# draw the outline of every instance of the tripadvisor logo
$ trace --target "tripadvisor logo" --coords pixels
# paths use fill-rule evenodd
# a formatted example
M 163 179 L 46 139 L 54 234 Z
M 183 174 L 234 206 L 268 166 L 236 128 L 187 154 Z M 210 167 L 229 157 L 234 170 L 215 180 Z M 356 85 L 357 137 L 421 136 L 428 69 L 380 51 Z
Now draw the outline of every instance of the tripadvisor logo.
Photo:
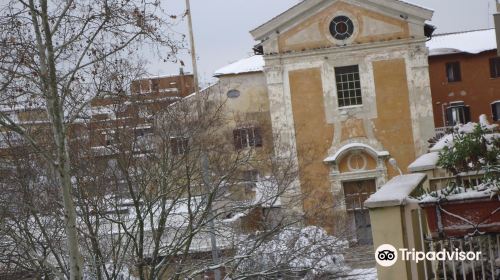
M 395 264 L 398 258 L 398 254 L 396 249 L 394 246 L 387 244 L 383 244 L 376 249 L 375 256 L 376 262 L 380 265 L 384 267 L 389 267 Z
M 476 252 L 468 251 L 470 252 L 459 251 L 457 248 L 453 251 L 448 251 L 444 250 L 438 251 L 431 251 L 427 252 L 417 251 L 414 249 L 410 250 L 405 248 L 401 248 L 398 250 L 393 246 L 389 244 L 383 244 L 378 247 L 375 253 L 375 258 L 377 263 L 381 266 L 385 267 L 389 267 L 394 265 L 398 259 L 398 253 L 402 261 L 412 261 L 418 263 L 418 262 L 427 260 L 430 261 L 444 261 L 448 260 L 459 261 L 479 261 L 481 257 L 481 252 Z

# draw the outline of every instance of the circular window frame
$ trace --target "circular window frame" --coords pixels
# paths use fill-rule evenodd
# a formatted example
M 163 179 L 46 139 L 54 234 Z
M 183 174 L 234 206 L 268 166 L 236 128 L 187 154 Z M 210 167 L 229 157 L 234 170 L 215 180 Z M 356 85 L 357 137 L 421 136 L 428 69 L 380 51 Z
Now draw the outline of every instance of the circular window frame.
M 347 161 L 347 163 L 349 170 L 353 172 L 357 172 L 361 171 L 366 170 L 368 162 L 368 161 L 365 155 L 360 151 L 355 151 L 357 152 L 353 152 L 348 156 Z M 361 167 L 359 168 L 353 168 L 353 163 L 352 161 L 354 156 L 359 156 L 362 160 L 363 163 Z
M 337 11 L 329 17 L 323 27 L 325 34 L 328 34 L 327 39 L 328 37 L 328 40 L 337 45 L 341 46 L 349 44 L 353 42 L 359 33 L 360 27 L 360 25 L 356 17 L 352 14 L 348 12 L 344 11 Z M 334 19 L 340 16 L 344 16 L 351 20 L 353 24 L 353 32 L 348 38 L 344 39 L 336 39 L 332 33 L 330 31 L 330 26 Z
M 230 99 L 236 99 L 240 97 L 241 95 L 241 91 L 237 89 L 231 89 L 226 92 L 226 97 Z M 230 94 L 233 93 L 235 94 Z

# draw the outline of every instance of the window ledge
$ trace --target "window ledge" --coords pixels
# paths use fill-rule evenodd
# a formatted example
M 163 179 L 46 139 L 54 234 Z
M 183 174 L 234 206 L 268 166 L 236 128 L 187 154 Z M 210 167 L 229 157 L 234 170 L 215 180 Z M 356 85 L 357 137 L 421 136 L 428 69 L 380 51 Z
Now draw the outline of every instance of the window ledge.
M 345 110 L 357 108 L 362 108 L 363 106 L 363 104 L 359 105 L 354 105 L 348 106 L 338 107 L 339 110 L 344 110 L 345 108 Z

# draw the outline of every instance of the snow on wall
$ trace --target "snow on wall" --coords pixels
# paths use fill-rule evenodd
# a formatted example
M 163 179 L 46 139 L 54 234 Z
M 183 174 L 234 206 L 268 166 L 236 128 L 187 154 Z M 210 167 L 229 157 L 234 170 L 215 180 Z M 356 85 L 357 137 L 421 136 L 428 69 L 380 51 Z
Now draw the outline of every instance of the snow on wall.
M 432 39 L 426 44 L 429 49 L 429 56 L 433 56 L 457 53 L 464 53 L 477 54 L 485 51 L 497 49 L 495 29 L 486 29 L 484 30 L 479 30 L 464 32 L 442 34 L 434 35 Z
M 498 194 L 498 182 L 496 181 L 481 184 L 477 186 L 469 187 L 462 187 L 450 186 L 440 190 L 427 194 L 426 194 L 419 198 L 421 203 L 434 203 L 440 201 L 457 201 L 475 199 L 484 199 L 482 198 L 490 199 L 494 196 Z
M 396 206 L 401 205 L 405 205 L 411 192 L 417 187 L 426 179 L 426 175 L 422 173 L 416 173 L 401 176 L 397 176 L 392 179 L 379 190 L 368 198 L 365 202 L 365 206 L 368 208 L 374 208 Z
M 341 154 L 351 149 L 356 148 L 361 148 L 368 152 L 373 154 L 377 156 L 389 156 L 389 152 L 385 151 L 377 151 L 368 145 L 361 143 L 351 143 L 346 145 L 341 148 L 332 156 L 327 157 L 322 161 L 327 162 L 331 162 L 336 161 Z
M 230 75 L 246 73 L 255 72 L 262 72 L 264 67 L 264 60 L 262 55 L 255 55 L 248 58 L 242 59 L 215 71 L 214 76 Z
M 434 169 L 435 168 L 439 158 L 439 153 L 437 152 L 432 152 L 423 155 L 416 159 L 413 163 L 408 166 L 408 170 L 411 172 L 415 172 Z

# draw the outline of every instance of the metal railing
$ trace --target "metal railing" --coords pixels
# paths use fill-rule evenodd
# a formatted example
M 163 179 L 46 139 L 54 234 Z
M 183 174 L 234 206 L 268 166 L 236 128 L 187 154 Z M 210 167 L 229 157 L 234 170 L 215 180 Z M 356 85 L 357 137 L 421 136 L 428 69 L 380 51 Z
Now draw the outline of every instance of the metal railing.
M 470 279 L 475 280 L 500 279 L 500 233 L 491 233 L 482 235 L 435 239 L 428 234 L 425 222 L 425 216 L 420 208 L 418 211 L 418 218 L 420 238 L 420 242 L 424 244 L 423 249 L 425 253 L 430 252 L 438 252 L 444 250 L 447 252 L 469 252 L 480 253 L 478 260 L 449 260 L 423 261 L 425 279 L 443 280 L 451 279 L 455 280 L 459 279 L 468 280 Z
M 435 132 L 436 138 L 440 139 L 440 138 L 444 137 L 444 136 L 452 131 L 453 127 L 454 126 L 447 126 L 443 127 L 437 127 L 435 128 Z

